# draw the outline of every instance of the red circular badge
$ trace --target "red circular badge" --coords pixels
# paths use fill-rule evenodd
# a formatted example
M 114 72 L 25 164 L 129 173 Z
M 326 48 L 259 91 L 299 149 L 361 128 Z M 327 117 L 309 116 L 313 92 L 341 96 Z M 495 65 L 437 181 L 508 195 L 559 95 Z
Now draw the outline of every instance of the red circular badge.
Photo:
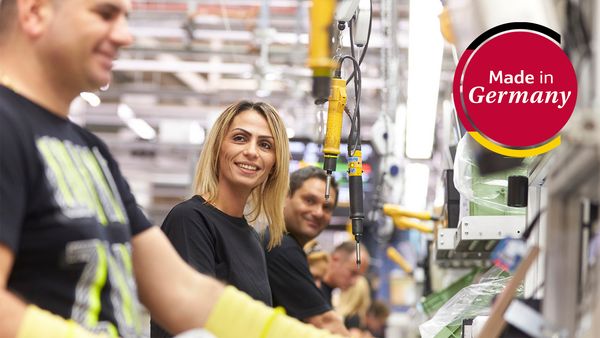
M 577 95 L 577 81 L 573 66 L 560 46 L 560 35 L 546 27 L 529 23 L 511 23 L 496 27 L 486 32 L 473 42 L 461 57 L 454 78 L 453 95 L 456 108 L 461 121 L 468 131 L 478 133 L 496 145 L 512 149 L 526 149 L 540 146 L 554 138 L 568 121 L 575 107 Z

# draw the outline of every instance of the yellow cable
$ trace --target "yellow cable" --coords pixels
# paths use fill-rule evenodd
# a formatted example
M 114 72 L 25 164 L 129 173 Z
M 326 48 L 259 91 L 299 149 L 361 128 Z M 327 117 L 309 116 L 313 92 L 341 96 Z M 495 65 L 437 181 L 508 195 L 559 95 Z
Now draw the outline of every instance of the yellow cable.
M 398 265 L 407 273 L 412 273 L 413 269 L 413 268 L 396 249 L 390 246 L 386 249 L 387 257 L 390 259 Z

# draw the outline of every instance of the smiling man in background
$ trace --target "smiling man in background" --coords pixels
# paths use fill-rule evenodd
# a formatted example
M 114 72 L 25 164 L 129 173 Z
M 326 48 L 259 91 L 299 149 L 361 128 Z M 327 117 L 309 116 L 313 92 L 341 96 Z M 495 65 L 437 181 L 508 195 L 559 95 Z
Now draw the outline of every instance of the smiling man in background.
M 330 305 L 316 285 L 309 268 L 307 258 L 303 248 L 306 243 L 315 238 L 325 229 L 330 222 L 338 197 L 338 188 L 334 179 L 331 184 L 331 195 L 329 200 L 325 199 L 326 174 L 322 169 L 314 167 L 306 167 L 293 172 L 290 176 L 290 187 L 284 210 L 285 225 L 288 232 L 283 238 L 281 246 L 266 251 L 267 266 L 272 293 L 274 306 L 283 306 L 289 315 L 320 328 L 326 329 L 332 332 L 349 335 L 340 316 L 333 311 Z

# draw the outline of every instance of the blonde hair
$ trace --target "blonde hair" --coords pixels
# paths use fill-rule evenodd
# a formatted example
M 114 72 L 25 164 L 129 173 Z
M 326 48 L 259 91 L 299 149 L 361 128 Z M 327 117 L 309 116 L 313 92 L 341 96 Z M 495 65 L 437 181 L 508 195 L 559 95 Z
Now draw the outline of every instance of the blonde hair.
M 355 285 L 340 293 L 339 302 L 336 311 L 344 317 L 355 315 L 359 316 L 360 320 L 364 323 L 367 312 L 371 304 L 370 288 L 367 279 L 363 276 L 359 276 Z
M 309 266 L 313 266 L 318 264 L 324 262 L 328 268 L 329 258 L 329 254 L 321 249 L 320 244 L 317 240 L 313 239 L 308 242 L 304 245 L 303 249 L 306 255 Z
M 205 142 L 196 167 L 193 187 L 195 194 L 204 196 L 208 203 L 214 203 L 217 197 L 219 152 L 225 136 L 234 118 L 239 114 L 245 111 L 255 111 L 264 116 L 274 139 L 275 163 L 270 174 L 264 182 L 253 190 L 247 202 L 249 212 L 247 215 L 249 222 L 253 222 L 259 218 L 265 218 L 269 225 L 270 239 L 268 245 L 268 250 L 280 244 L 285 230 L 285 224 L 283 214 L 285 199 L 288 191 L 289 175 L 289 162 L 290 156 L 288 139 L 284 123 L 274 107 L 267 103 L 259 102 L 240 101 L 231 105 L 224 110 L 214 124 Z

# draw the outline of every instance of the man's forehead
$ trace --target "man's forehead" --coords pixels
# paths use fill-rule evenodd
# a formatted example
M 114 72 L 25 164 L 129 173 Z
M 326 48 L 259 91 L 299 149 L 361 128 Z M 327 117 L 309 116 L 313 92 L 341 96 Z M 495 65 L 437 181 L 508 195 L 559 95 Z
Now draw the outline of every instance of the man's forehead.
M 316 177 L 312 177 L 304 182 L 303 187 L 307 187 L 308 186 L 312 187 L 312 191 L 314 191 L 318 193 L 320 197 L 324 198 L 324 196 L 326 188 L 326 181 L 320 178 Z M 328 200 L 327 199 L 328 204 L 332 205 L 334 203 L 332 202 L 336 200 L 337 194 L 337 190 L 332 187 L 331 186 L 330 192 L 330 196 Z
M 312 195 L 322 200 L 322 202 L 325 202 L 324 193 L 325 195 L 325 189 L 326 183 L 322 180 L 318 178 L 311 178 L 305 181 L 304 181 L 300 189 L 295 192 L 301 192 L 307 195 Z M 331 205 L 332 197 L 335 198 L 336 191 L 332 189 L 330 198 L 328 201 Z

